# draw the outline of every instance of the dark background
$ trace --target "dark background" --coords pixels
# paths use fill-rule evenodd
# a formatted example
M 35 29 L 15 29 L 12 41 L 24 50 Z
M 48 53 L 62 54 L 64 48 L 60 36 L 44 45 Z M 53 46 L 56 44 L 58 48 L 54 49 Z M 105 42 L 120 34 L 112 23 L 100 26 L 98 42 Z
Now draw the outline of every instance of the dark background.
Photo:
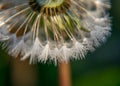
M 108 41 L 102 46 L 96 49 L 96 50 L 94 53 L 90 54 L 87 55 L 86 59 L 77 61 L 72 61 L 71 64 L 72 85 L 73 86 L 120 86 L 120 0 L 111 0 L 112 10 L 111 8 L 110 13 L 112 21 L 112 34 L 110 38 L 108 38 Z M 50 63 L 46 64 L 43 64 L 39 63 L 31 66 L 34 67 L 35 68 L 31 68 L 31 70 L 36 70 L 37 76 L 37 86 L 57 86 L 57 77 L 58 79 L 57 72 L 57 67 Z M 3 50 L 0 50 L 0 86 L 15 86 L 13 83 L 12 79 L 13 79 L 11 74 L 12 68 L 12 62 L 13 62 L 15 66 L 15 62 L 10 60 L 15 60 L 16 59 L 11 59 L 11 57 L 6 54 Z M 18 76 L 23 76 L 21 72 Z M 33 75 L 35 74 L 33 73 L 32 73 Z M 28 65 L 30 66 L 32 65 Z M 16 86 L 18 86 L 17 84 Z M 22 68 L 21 69 L 22 71 Z

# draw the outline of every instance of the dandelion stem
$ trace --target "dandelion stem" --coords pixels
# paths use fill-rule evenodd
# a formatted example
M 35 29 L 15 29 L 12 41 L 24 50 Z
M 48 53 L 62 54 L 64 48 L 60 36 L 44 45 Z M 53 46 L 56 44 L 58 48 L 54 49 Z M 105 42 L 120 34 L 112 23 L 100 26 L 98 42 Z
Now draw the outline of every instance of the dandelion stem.
M 62 62 L 58 64 L 58 73 L 59 71 L 58 75 L 59 73 L 59 79 L 58 77 L 59 81 L 59 86 L 71 86 L 70 73 L 70 64 L 68 63 Z
M 30 86 L 28 85 L 32 86 L 36 86 L 38 78 L 37 75 L 38 77 L 37 72 L 37 70 L 35 65 L 30 65 L 28 64 L 28 60 L 24 61 L 20 61 L 19 59 L 19 55 L 16 59 L 12 59 L 10 62 L 10 66 L 11 70 L 10 75 L 11 73 L 11 82 L 12 86 Z

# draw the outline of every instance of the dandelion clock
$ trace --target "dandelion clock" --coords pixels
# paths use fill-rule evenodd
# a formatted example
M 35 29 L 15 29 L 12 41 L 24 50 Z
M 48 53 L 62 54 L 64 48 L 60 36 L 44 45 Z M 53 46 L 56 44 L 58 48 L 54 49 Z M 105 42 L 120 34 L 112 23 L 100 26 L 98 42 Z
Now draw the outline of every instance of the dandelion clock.
M 2 47 L 6 49 L 9 54 L 14 57 L 20 55 L 20 60 L 24 60 L 28 58 L 30 59 L 30 63 L 41 62 L 45 63 L 45 62 L 49 60 L 55 62 L 55 63 L 60 62 L 69 62 L 69 60 L 74 59 L 80 59 L 84 58 L 87 53 L 90 52 L 94 51 L 96 47 L 98 47 L 105 42 L 107 37 L 110 36 L 110 30 L 111 32 L 109 14 L 108 15 L 107 11 L 110 7 L 110 5 L 109 0 L 0 0 L 0 41 L 2 45 Z

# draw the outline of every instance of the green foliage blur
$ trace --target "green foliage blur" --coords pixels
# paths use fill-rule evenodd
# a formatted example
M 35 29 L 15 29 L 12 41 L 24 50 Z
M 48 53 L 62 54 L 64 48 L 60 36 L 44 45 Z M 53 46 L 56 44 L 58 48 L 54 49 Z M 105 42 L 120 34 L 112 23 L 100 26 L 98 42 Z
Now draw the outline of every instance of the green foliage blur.
M 111 0 L 112 9 L 110 10 L 110 14 L 112 21 L 112 34 L 111 36 L 105 44 L 99 48 L 97 48 L 95 52 L 87 55 L 86 59 L 77 61 L 71 61 L 71 70 L 72 82 L 72 86 L 120 86 L 120 0 Z M 38 63 L 37 65 L 38 79 L 38 86 L 57 86 L 58 82 L 57 67 L 51 63 L 45 64 Z M 0 86 L 13 86 L 11 85 L 10 70 L 10 64 L 9 66 L 10 59 L 11 57 L 6 54 L 3 50 L 0 50 Z

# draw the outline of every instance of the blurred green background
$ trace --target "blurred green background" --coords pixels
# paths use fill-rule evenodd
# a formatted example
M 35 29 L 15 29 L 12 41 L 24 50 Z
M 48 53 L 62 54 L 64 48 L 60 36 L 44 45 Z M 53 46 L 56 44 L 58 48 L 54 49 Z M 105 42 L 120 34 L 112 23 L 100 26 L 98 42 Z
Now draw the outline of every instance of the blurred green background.
M 110 13 L 112 21 L 112 35 L 104 45 L 99 48 L 97 48 L 95 52 L 87 55 L 86 59 L 79 61 L 72 61 L 71 64 L 71 70 L 72 82 L 72 86 L 120 86 L 120 0 L 111 0 L 112 10 L 111 8 Z M 39 63 L 34 65 L 29 65 L 33 67 L 29 68 L 32 70 L 36 70 L 36 72 L 32 72 L 30 73 L 36 76 L 37 76 L 36 83 L 38 84 L 35 86 L 57 86 L 58 83 L 57 78 L 58 78 L 57 71 L 57 67 L 50 63 L 46 64 L 43 64 Z M 14 60 L 16 59 L 11 59 L 11 57 L 6 54 L 3 50 L 0 50 L 0 86 L 13 86 L 13 82 L 12 80 L 13 78 L 11 74 L 13 68 L 14 68 L 12 63 L 16 64 L 15 63 L 15 62 L 10 60 Z M 21 73 L 17 76 L 23 76 L 26 74 L 22 75 L 24 73 Z M 36 73 L 37 73 L 37 75 L 33 74 Z M 23 70 L 22 68 L 21 66 L 21 70 Z M 27 70 L 26 67 L 25 69 Z M 33 85 L 28 85 L 31 86 Z

